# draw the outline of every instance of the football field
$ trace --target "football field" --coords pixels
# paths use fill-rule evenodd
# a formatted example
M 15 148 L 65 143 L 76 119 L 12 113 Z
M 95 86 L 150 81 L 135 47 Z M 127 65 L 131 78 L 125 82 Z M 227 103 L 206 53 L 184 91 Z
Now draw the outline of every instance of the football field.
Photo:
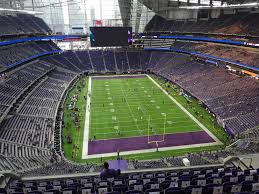
M 222 143 L 203 125 L 171 96 L 162 88 L 149 75 L 123 75 L 121 76 L 93 76 L 89 77 L 88 86 L 88 90 L 86 102 L 86 111 L 83 144 L 82 159 L 113 156 L 119 151 L 121 155 L 132 154 L 157 151 L 158 149 L 162 151 L 164 150 L 179 149 L 191 147 L 198 147 L 212 145 L 218 145 Z

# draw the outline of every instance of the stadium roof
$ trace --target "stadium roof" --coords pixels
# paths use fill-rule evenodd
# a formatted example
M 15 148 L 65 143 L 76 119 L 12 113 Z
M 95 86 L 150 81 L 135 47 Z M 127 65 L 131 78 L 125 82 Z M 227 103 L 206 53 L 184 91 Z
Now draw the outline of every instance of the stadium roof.
M 121 25 L 121 21 L 124 26 L 133 26 L 136 33 L 139 28 L 143 29 L 147 22 L 150 20 L 150 16 L 155 13 L 163 17 L 170 19 L 175 19 L 173 15 L 178 15 L 177 17 L 185 16 L 189 14 L 181 13 L 188 9 L 191 14 L 192 10 L 189 9 L 225 9 L 248 8 L 258 8 L 259 2 L 256 0 L 114 0 L 114 6 L 107 7 L 108 0 L 0 0 L 0 10 L 25 12 L 35 14 L 43 18 L 48 24 L 52 28 L 53 32 L 70 32 L 71 26 L 89 26 L 93 25 L 93 21 L 107 18 L 100 16 L 106 14 L 97 10 L 108 10 L 113 20 L 114 25 Z M 90 5 L 93 1 L 97 4 L 94 6 Z M 103 2 L 105 6 L 101 6 Z M 120 11 L 117 9 L 119 5 Z M 95 9 L 92 11 L 92 6 Z M 113 10 L 112 13 L 109 11 Z
M 198 9 L 203 8 L 203 7 L 207 9 L 220 8 L 253 8 L 257 6 L 259 2 L 256 0 L 158 0 L 160 1 L 154 0 L 138 0 L 140 1 L 152 10 L 157 11 L 172 9 L 179 8 L 179 9 L 183 8 L 192 9 Z
M 2 8 L 17 9 L 22 9 L 22 7 L 24 0 L 1 0 L 0 3 L 0 7 Z
M 139 1 L 151 10 L 155 12 L 157 14 L 165 18 L 172 19 L 172 16 L 175 15 L 176 11 L 178 11 L 178 16 L 181 15 L 186 15 L 186 11 L 184 14 L 184 10 L 195 10 L 204 9 L 208 10 L 213 9 L 228 9 L 232 10 L 237 9 L 241 9 L 246 8 L 255 9 L 259 7 L 259 1 L 255 0 L 158 0 L 137 0 Z M 183 11 L 180 15 L 179 11 Z
M 132 7 L 132 0 L 118 0 L 121 14 L 122 20 L 124 26 L 130 26 L 131 13 Z

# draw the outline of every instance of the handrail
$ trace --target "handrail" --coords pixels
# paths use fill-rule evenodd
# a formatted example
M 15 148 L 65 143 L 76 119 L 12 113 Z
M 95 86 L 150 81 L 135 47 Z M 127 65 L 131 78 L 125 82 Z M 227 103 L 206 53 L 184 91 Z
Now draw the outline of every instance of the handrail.
M 242 158 L 240 159 L 239 157 L 238 166 L 239 168 L 242 164 L 246 169 L 249 169 L 251 165 L 252 161 L 252 158 Z M 250 163 L 248 167 L 242 160 L 243 159 L 250 159 Z M 241 164 L 241 165 L 240 166 L 240 164 Z
M 241 158 L 240 160 L 240 164 L 241 162 L 243 166 L 244 164 L 245 168 L 246 166 L 248 170 L 251 166 L 253 160 L 251 159 L 253 158 Z M 248 167 L 243 161 L 244 159 L 248 159 L 250 162 Z
M 200 35 L 213 36 L 224 36 L 229 37 L 246 38 L 259 38 L 259 36 L 255 35 L 243 34 L 237 34 L 221 33 L 217 33 L 209 32 L 211 33 L 199 32 L 186 32 L 182 31 L 184 32 L 178 31 L 146 31 L 142 33 L 139 34 L 146 35 L 154 35 L 171 34 L 181 34 L 194 35 L 198 35 L 196 34 Z
M 209 42 L 225 44 L 235 45 L 244 46 L 251 46 L 250 43 L 242 41 L 231 40 L 225 39 L 220 39 L 214 38 L 202 37 L 184 36 L 179 36 L 167 35 L 163 35 L 161 36 L 141 36 L 142 39 L 147 40 L 154 40 L 165 39 L 182 40 L 204 42 Z M 259 44 L 254 44 L 254 47 L 259 47 Z

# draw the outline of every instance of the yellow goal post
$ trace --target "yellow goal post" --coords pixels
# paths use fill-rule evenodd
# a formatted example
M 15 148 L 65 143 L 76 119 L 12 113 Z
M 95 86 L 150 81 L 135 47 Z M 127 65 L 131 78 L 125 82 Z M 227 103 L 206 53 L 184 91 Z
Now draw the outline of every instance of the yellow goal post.
M 158 143 L 161 143 L 165 141 L 166 127 L 166 113 L 162 113 L 162 115 L 164 118 L 163 134 L 161 134 L 158 136 L 162 135 L 162 139 L 158 140 L 151 140 L 150 135 L 151 137 L 150 132 L 151 128 L 150 127 L 150 122 L 151 118 L 149 114 L 148 125 L 148 144 L 155 143 L 158 148 Z

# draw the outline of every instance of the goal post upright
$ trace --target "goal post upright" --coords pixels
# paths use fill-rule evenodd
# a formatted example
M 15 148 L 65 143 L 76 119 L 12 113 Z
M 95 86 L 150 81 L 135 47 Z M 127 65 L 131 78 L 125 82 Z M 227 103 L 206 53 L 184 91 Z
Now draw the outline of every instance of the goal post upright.
M 165 112 L 164 119 L 164 126 L 163 137 L 163 141 L 165 141 L 166 127 L 166 120 L 167 116 Z
M 148 145 L 150 141 L 150 116 L 149 114 L 148 123 Z
M 162 140 L 155 140 L 151 141 L 150 138 L 150 116 L 149 114 L 148 127 L 148 144 L 155 143 L 157 146 L 159 142 L 160 143 L 161 143 L 165 141 L 166 127 L 166 113 L 164 116 L 164 127 L 163 132 L 162 136 L 163 134 L 162 138 L 163 136 Z

